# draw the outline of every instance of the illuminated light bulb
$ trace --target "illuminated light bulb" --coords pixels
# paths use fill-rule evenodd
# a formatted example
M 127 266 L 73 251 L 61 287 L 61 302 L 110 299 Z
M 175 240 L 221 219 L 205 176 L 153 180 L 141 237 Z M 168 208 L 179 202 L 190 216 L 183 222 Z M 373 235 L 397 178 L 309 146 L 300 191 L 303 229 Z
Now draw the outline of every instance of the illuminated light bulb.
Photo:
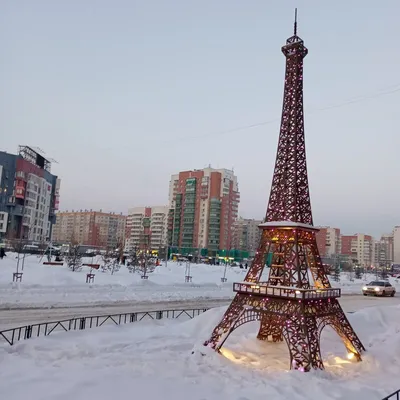
M 347 354 L 347 358 L 350 360 L 352 360 L 354 358 L 355 354 L 351 352 Z

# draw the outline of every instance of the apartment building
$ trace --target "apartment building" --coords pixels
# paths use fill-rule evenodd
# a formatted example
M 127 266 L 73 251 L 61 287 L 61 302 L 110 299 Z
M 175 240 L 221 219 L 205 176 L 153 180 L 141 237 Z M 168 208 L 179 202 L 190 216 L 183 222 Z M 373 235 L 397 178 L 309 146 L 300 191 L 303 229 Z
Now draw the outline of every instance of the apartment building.
M 243 251 L 248 252 L 250 256 L 254 256 L 255 252 L 256 252 L 260 242 L 261 236 L 261 231 L 259 225 L 263 222 L 260 220 L 239 218 L 234 222 L 233 229 L 233 241 L 232 248 Z
M 393 262 L 396 264 L 400 264 L 400 226 L 395 226 L 393 230 Z
M 172 221 L 169 225 L 170 230 L 171 245 L 184 248 L 208 249 L 209 252 L 215 252 L 219 250 L 232 248 L 233 232 L 233 225 L 237 218 L 240 196 L 237 179 L 232 170 L 224 169 L 214 169 L 209 167 L 200 170 L 184 171 L 171 176 L 169 191 L 169 206 L 171 210 L 171 217 Z
M 375 258 L 375 251 L 374 240 L 372 236 L 358 233 L 354 235 L 341 235 L 341 254 L 350 256 L 353 261 L 358 265 L 364 267 L 369 267 L 374 264 Z
M 158 250 L 167 246 L 168 223 L 169 207 L 167 206 L 156 206 L 152 207 L 137 207 L 129 209 L 128 212 L 126 228 L 126 243 L 125 247 L 127 251 L 129 251 L 134 248 L 139 248 L 141 244 L 143 235 L 148 233 L 150 242 L 150 248 L 153 250 Z
M 56 216 L 56 223 L 53 230 L 52 240 L 55 242 L 65 243 L 74 242 L 95 247 L 110 248 L 116 248 L 120 243 L 124 243 L 125 237 L 126 217 L 121 214 L 112 213 L 108 213 L 100 211 L 85 210 L 58 212 Z
M 21 239 L 36 242 L 41 242 L 49 240 L 55 220 L 55 212 L 58 208 L 59 201 L 60 179 L 51 173 L 51 162 L 37 151 L 28 146 L 19 146 L 18 154 L 11 154 L 1 151 L 0 156 L 0 239 Z
M 374 261 L 375 266 L 392 264 L 394 259 L 394 239 L 393 234 L 383 234 L 380 240 L 375 242 L 374 247 L 375 245 L 375 263 Z
M 332 228 L 328 226 L 316 226 L 319 230 L 316 235 L 317 246 L 321 257 L 331 257 L 332 255 L 341 254 L 341 243 L 340 228 Z

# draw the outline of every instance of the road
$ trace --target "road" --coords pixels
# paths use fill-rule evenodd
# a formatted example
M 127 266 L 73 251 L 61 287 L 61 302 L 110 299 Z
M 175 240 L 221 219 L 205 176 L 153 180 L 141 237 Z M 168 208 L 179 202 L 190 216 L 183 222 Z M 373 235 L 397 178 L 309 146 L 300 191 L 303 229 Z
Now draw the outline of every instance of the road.
M 48 321 L 48 322 L 85 316 L 93 316 L 145 311 L 200 308 L 209 308 L 221 306 L 229 304 L 231 300 L 217 299 L 195 301 L 193 300 L 183 301 L 156 302 L 150 303 L 129 302 L 116 304 L 105 304 L 101 306 L 89 306 L 41 309 L 24 309 L 0 310 L 0 330 L 3 330 L 20 326 Z M 361 295 L 345 295 L 339 300 L 345 312 L 354 312 L 364 308 L 386 305 L 400 305 L 400 296 L 392 298 L 388 297 L 387 298 L 365 297 Z
M 209 300 L 195 300 L 179 301 L 157 302 L 134 302 L 112 303 L 99 306 L 87 306 L 43 309 L 37 308 L 33 309 L 29 308 L 22 309 L 0 310 L 0 331 L 3 330 L 20 326 L 44 322 L 49 322 L 85 316 L 95 316 L 115 314 L 145 311 L 171 310 L 188 309 L 196 309 L 217 307 L 229 304 L 230 300 L 211 299 Z

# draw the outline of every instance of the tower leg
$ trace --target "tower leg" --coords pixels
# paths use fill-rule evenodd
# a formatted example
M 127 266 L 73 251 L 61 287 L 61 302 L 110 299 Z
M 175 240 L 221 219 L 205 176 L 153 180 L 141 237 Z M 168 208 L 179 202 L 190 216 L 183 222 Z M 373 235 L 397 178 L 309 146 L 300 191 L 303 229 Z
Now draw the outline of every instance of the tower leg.
M 338 301 L 334 300 L 332 303 L 332 307 L 335 312 L 324 318 L 323 325 L 320 329 L 319 335 L 320 334 L 324 326 L 329 325 L 332 327 L 341 338 L 350 356 L 352 353 L 357 361 L 361 361 L 361 354 L 365 349 L 362 343 L 356 334 L 349 322 Z
M 287 319 L 283 331 L 284 336 L 287 342 L 289 349 L 291 364 L 291 369 L 295 369 L 307 372 L 311 369 L 324 369 L 320 351 L 318 328 L 315 316 L 300 316 L 296 315 Z
M 268 314 L 263 314 L 261 318 L 260 327 L 257 337 L 257 339 L 261 340 L 277 342 L 283 341 L 282 328 L 283 319 L 280 316 Z
M 217 325 L 212 333 L 211 338 L 203 344 L 216 350 L 220 350 L 219 349 L 231 333 L 235 328 L 238 321 L 242 316 L 245 310 L 244 308 L 245 300 L 244 296 L 236 295 L 230 306 L 228 308 L 219 324 Z

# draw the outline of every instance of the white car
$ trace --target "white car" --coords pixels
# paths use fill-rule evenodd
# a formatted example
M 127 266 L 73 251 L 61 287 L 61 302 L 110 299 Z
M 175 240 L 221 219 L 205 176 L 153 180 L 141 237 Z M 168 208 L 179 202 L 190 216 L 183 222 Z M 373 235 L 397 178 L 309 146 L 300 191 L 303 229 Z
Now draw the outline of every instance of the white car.
M 395 287 L 394 287 L 387 281 L 373 281 L 364 286 L 362 290 L 364 296 L 370 295 L 379 296 L 389 296 L 393 297 L 395 295 L 396 291 Z

